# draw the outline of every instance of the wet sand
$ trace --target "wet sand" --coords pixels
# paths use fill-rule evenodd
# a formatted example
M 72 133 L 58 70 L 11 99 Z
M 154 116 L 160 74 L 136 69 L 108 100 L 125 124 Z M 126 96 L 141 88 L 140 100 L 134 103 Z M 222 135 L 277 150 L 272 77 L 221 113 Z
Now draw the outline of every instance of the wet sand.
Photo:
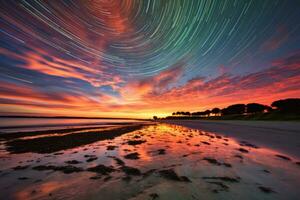
M 255 199 L 299 199 L 300 193 L 298 187 L 300 183 L 300 163 L 298 159 L 264 147 L 258 147 L 248 141 L 237 141 L 228 137 L 212 132 L 191 129 L 175 125 L 158 123 L 154 124 L 123 126 L 100 129 L 73 130 L 58 134 L 45 132 L 41 135 L 32 133 L 23 137 L 9 138 L 3 139 L 0 144 L 0 199 L 40 199 L 113 199 L 185 199 Z M 48 138 L 47 142 L 55 146 L 62 137 L 64 141 L 76 139 L 79 135 L 88 134 L 102 135 L 100 139 L 85 144 L 87 140 L 74 146 L 65 145 L 64 149 L 38 152 L 31 148 L 31 143 L 42 142 L 41 138 Z M 26 152 L 17 152 L 11 148 L 11 142 L 25 140 Z M 52 136 L 56 140 L 49 140 Z
M 163 122 L 174 124 L 196 129 L 208 131 L 215 132 L 222 135 L 235 138 L 239 140 L 245 140 L 250 142 L 258 146 L 266 147 L 271 148 L 286 154 L 296 157 L 300 159 L 300 122 L 282 121 L 250 121 L 226 120 L 222 121 L 218 120 L 164 120 Z
M 25 153 L 29 152 L 42 153 L 51 153 L 63 150 L 69 149 L 103 140 L 110 140 L 123 134 L 134 131 L 140 129 L 145 125 L 138 125 L 130 125 L 117 127 L 92 129 L 78 129 L 80 130 L 73 129 L 69 129 L 65 132 L 60 132 L 56 134 L 52 134 L 44 132 L 45 134 L 39 133 L 30 137 L 27 136 L 30 134 L 22 133 L 28 137 L 26 137 L 19 139 L 21 134 L 18 134 L 18 138 L 6 142 L 7 150 L 12 153 Z

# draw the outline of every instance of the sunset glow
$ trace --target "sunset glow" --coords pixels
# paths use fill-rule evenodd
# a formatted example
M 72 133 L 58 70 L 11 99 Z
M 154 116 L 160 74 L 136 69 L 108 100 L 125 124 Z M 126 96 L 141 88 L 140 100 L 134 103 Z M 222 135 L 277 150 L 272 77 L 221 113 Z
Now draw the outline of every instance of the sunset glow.
M 154 115 L 161 117 L 178 110 L 195 111 L 227 106 L 236 103 L 248 103 L 255 102 L 270 105 L 274 100 L 300 97 L 300 50 L 299 1 L 237 1 L 233 4 L 229 1 L 176 1 L 107 0 L 87 1 L 27 1 L 2 1 L 0 11 L 1 24 L 0 37 L 0 115 L 73 116 L 98 117 L 119 117 L 150 118 Z

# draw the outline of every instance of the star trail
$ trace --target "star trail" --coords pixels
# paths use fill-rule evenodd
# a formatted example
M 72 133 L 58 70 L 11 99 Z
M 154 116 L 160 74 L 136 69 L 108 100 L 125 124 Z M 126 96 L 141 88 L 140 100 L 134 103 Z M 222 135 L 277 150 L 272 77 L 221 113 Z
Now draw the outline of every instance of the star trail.
M 155 113 L 162 116 L 177 109 L 202 109 L 214 106 L 224 106 L 230 103 L 240 103 L 254 101 L 267 104 L 276 99 L 288 97 L 300 97 L 300 2 L 295 0 L 274 0 L 268 1 L 250 0 L 246 1 L 230 0 L 215 1 L 197 0 L 65 0 L 58 1 L 26 0 L 5 1 L 0 0 L 0 6 L 0 114 L 5 115 L 54 115 L 128 117 L 147 117 Z

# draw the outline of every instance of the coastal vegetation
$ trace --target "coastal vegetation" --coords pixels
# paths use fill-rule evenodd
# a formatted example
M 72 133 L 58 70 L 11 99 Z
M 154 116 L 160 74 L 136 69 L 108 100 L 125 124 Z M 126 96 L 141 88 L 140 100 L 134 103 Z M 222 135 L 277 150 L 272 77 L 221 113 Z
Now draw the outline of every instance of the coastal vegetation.
M 188 111 L 179 111 L 173 112 L 171 116 L 166 116 L 168 117 L 162 119 L 199 119 L 222 120 L 300 120 L 300 98 L 289 98 L 275 101 L 270 104 L 272 105 L 266 105 L 257 103 L 239 104 L 234 104 L 224 108 L 214 108 L 210 110 L 192 112 Z M 158 119 L 155 115 L 153 118 Z

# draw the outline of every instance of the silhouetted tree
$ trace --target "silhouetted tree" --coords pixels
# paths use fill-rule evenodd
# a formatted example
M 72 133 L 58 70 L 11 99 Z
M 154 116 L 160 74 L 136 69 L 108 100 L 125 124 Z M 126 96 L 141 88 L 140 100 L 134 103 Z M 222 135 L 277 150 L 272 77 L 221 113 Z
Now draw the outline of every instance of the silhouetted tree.
M 235 105 L 231 105 L 226 108 L 222 109 L 222 114 L 225 115 L 237 114 L 241 114 L 245 113 L 245 111 L 246 105 L 244 104 L 233 104 Z
M 266 108 L 267 112 L 272 112 L 274 110 L 271 106 L 267 106 Z
M 279 111 L 286 113 L 289 113 L 300 114 L 300 99 L 298 98 L 288 98 L 290 99 L 286 99 L 275 101 L 271 104 L 272 107 L 276 107 Z
M 264 112 L 267 108 L 268 106 L 256 103 L 251 103 L 247 104 L 247 113 L 260 113 Z
M 157 116 L 153 116 L 153 119 L 156 120 L 159 118 Z
M 176 114 L 177 115 L 182 115 L 182 112 L 181 111 L 177 111 Z
M 178 115 L 189 116 L 192 114 L 190 112 L 178 111 L 171 114 L 174 115 Z
M 211 112 L 210 110 L 206 110 L 205 112 L 204 110 L 204 113 L 208 118 Z
M 221 109 L 217 108 L 213 108 L 211 111 L 211 113 L 214 113 L 212 114 L 217 115 L 221 113 Z

